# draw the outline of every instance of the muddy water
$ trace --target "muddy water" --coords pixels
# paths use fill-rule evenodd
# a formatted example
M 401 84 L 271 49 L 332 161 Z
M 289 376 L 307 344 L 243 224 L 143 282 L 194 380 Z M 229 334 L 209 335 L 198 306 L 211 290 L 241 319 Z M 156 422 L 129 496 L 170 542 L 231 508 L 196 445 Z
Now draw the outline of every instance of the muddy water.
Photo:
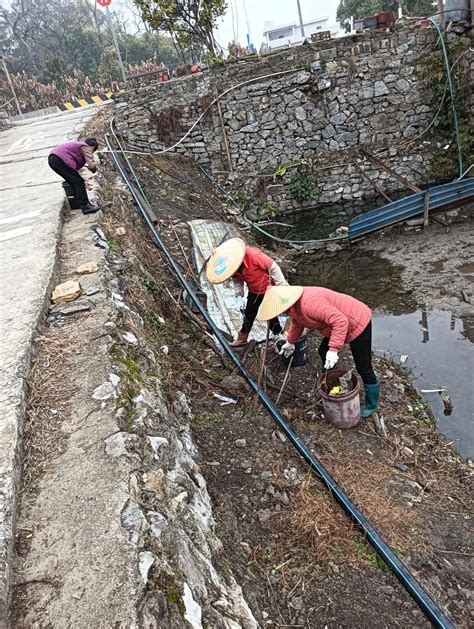
M 374 351 L 387 353 L 411 372 L 413 380 L 419 391 L 445 388 L 448 392 L 438 393 L 422 393 L 423 399 L 430 405 L 440 430 L 448 439 L 453 441 L 459 452 L 466 457 L 474 458 L 474 428 L 472 375 L 474 366 L 474 318 L 459 318 L 446 311 L 424 309 L 423 304 L 417 304 L 411 291 L 404 288 L 400 277 L 401 269 L 372 254 L 363 254 L 353 250 L 327 256 L 322 260 L 309 256 L 300 257 L 290 280 L 294 284 L 321 285 L 350 294 L 370 305 L 374 312 L 373 341 Z M 452 414 L 446 415 L 443 397 L 448 393 L 454 406 Z M 406 362 L 401 361 L 401 356 L 407 356 Z

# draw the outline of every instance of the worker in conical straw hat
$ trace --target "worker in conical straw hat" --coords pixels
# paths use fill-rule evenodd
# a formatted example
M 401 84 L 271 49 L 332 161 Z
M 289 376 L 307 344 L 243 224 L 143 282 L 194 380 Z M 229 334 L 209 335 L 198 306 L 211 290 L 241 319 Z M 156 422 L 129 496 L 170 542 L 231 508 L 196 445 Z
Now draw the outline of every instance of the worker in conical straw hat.
M 241 329 L 236 340 L 229 344 L 236 349 L 245 346 L 260 305 L 268 288 L 272 285 L 285 286 L 287 282 L 278 264 L 270 257 L 257 247 L 249 247 L 241 238 L 232 238 L 225 241 L 214 250 L 207 263 L 206 274 L 209 281 L 215 284 L 221 283 L 231 278 L 234 282 L 237 305 L 244 315 Z M 269 323 L 271 332 L 276 336 L 282 333 L 282 329 L 278 317 L 271 317 Z M 244 308 L 244 282 L 247 286 L 248 290 L 247 300 Z
M 276 286 L 269 288 L 263 299 L 257 315 L 258 320 L 267 321 L 285 312 L 290 317 L 290 325 L 287 335 L 287 340 L 279 352 L 288 357 L 295 351 L 295 344 L 301 336 L 304 329 L 317 329 L 324 336 L 318 351 L 325 369 L 332 369 L 338 361 L 338 352 L 345 343 L 349 343 L 357 371 L 363 380 L 367 400 L 361 411 L 362 417 L 367 417 L 377 410 L 380 396 L 380 384 L 373 370 L 371 341 L 372 331 L 372 313 L 367 305 L 350 296 L 321 287 Z

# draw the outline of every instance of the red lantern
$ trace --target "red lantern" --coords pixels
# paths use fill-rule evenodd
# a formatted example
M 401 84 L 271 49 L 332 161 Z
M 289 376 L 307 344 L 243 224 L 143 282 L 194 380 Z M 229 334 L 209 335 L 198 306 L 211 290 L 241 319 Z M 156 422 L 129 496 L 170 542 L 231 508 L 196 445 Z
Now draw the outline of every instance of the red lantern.
M 113 0 L 97 0 L 97 3 L 101 6 L 106 7 L 110 5 L 112 1 Z

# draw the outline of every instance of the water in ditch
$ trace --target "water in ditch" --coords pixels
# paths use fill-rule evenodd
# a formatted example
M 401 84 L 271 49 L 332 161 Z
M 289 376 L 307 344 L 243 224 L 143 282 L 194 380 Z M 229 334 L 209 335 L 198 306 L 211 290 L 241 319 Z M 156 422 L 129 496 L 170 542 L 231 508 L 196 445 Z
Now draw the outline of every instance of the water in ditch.
M 458 317 L 447 311 L 426 308 L 417 303 L 412 293 L 402 286 L 401 270 L 382 258 L 372 254 L 345 251 L 322 258 L 303 255 L 297 260 L 295 270 L 290 276 L 290 283 L 306 285 L 320 285 L 352 295 L 370 305 L 374 313 L 373 322 L 373 345 L 375 351 L 390 354 L 395 361 L 403 362 L 402 356 L 407 356 L 404 367 L 410 371 L 415 385 L 420 392 L 443 388 L 448 392 L 438 393 L 422 393 L 423 400 L 430 404 L 440 431 L 453 442 L 458 451 L 465 457 L 474 458 L 474 427 L 472 374 L 474 366 L 474 317 Z M 448 393 L 454 406 L 450 415 L 445 414 L 443 398 Z

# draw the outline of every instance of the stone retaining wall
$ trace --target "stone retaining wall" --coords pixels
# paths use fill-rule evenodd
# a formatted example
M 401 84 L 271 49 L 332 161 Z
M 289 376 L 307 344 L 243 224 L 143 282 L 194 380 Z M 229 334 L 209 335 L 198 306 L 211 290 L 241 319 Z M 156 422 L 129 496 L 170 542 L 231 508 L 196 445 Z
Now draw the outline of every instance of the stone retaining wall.
M 376 186 L 396 195 L 409 191 L 405 185 L 358 156 L 360 146 L 381 155 L 396 171 L 418 185 L 435 181 L 437 177 L 432 170 L 433 149 L 440 150 L 435 137 L 425 134 L 438 110 L 439 99 L 420 77 L 420 63 L 427 55 L 440 50 L 436 30 L 421 28 L 417 25 L 390 33 L 375 31 L 286 50 L 259 60 L 235 62 L 195 75 L 125 93 L 116 99 L 115 110 L 118 129 L 128 144 L 145 151 L 159 151 L 174 144 L 187 132 L 186 138 L 173 150 L 188 155 L 213 171 L 234 172 L 232 178 L 238 189 L 256 173 L 266 173 L 270 175 L 283 163 L 293 163 L 308 170 L 315 183 L 315 197 L 307 202 L 294 201 L 289 190 L 291 172 L 277 182 L 278 188 L 272 187 L 272 180 L 262 195 L 262 182 L 249 187 L 251 197 L 259 191 L 262 205 L 269 204 L 279 211 L 311 207 L 318 203 L 339 203 L 348 217 L 375 204 L 375 198 L 382 198 Z M 466 49 L 471 42 L 462 26 L 457 33 L 450 33 L 451 43 L 460 40 Z M 198 125 L 192 126 L 218 93 L 231 90 L 206 112 Z M 369 178 L 363 176 L 355 164 L 356 161 Z

